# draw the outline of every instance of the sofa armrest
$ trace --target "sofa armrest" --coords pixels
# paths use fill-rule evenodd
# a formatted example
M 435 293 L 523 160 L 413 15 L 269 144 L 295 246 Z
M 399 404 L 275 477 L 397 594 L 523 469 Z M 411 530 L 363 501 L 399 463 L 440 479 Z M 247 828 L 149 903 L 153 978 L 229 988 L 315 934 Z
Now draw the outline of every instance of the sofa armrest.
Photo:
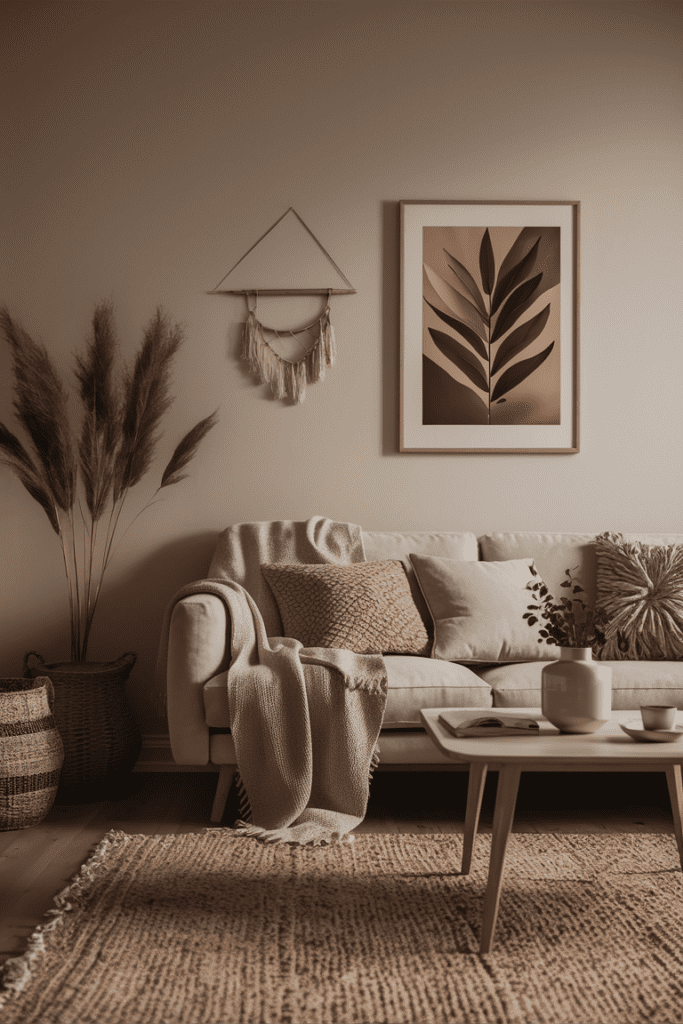
M 208 680 L 228 668 L 230 657 L 228 634 L 228 613 L 224 603 L 214 594 L 192 594 L 178 601 L 173 609 L 170 624 L 166 675 L 168 724 L 173 758 L 178 764 L 209 764 L 209 728 L 206 721 L 202 689 Z

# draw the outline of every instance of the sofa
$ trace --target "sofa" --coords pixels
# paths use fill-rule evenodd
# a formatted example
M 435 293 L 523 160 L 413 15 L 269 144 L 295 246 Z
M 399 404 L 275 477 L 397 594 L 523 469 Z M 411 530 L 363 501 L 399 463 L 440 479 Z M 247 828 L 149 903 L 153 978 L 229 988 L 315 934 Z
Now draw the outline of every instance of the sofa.
M 435 747 L 420 724 L 420 709 L 431 707 L 501 708 L 512 707 L 540 708 L 542 666 L 554 658 L 553 650 L 541 643 L 521 660 L 495 659 L 464 662 L 410 654 L 385 654 L 388 694 L 379 742 L 379 770 L 458 770 Z M 175 763 L 196 766 L 216 766 L 220 771 L 210 820 L 220 822 L 236 770 L 235 748 L 230 731 L 226 679 L 231 658 L 226 606 L 212 593 L 194 593 L 175 602 L 170 613 L 166 662 L 166 693 L 171 747 Z M 431 613 L 410 556 L 425 556 L 437 560 L 496 563 L 531 560 L 552 594 L 559 594 L 568 569 L 581 580 L 585 602 L 592 604 L 596 597 L 598 571 L 595 534 L 522 532 L 494 533 L 479 536 L 472 532 L 382 532 L 361 531 L 365 560 L 370 561 L 401 561 L 416 605 L 427 627 L 432 629 Z M 638 710 L 642 703 L 683 706 L 683 660 L 620 660 L 612 661 L 612 710 Z M 683 544 L 683 534 L 659 535 L 626 535 L 625 540 L 660 546 Z

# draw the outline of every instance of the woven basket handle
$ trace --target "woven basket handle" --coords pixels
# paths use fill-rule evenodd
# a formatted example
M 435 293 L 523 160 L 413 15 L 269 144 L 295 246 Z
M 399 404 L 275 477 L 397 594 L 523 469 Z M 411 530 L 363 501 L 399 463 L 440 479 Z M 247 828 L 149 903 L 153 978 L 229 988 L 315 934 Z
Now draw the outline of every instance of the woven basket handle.
M 55 692 L 53 684 L 49 677 L 45 676 L 35 678 L 35 683 L 44 685 L 47 693 L 49 707 L 52 712 L 54 709 Z
M 35 652 L 29 652 L 24 656 L 23 663 L 23 672 L 24 678 L 30 678 L 32 675 L 32 670 L 28 660 L 32 657 L 37 658 L 40 664 L 39 667 L 43 667 L 45 664 L 44 660 L 41 655 Z
M 117 665 L 130 664 L 131 669 L 135 663 L 138 655 L 134 652 L 125 652 L 116 662 Z

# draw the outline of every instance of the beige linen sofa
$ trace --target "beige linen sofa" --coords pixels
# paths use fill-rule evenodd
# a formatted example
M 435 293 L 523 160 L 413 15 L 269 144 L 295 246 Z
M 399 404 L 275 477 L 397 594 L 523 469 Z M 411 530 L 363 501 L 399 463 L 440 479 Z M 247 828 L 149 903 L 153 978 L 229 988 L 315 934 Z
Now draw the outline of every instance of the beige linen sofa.
M 217 766 L 220 770 L 211 820 L 220 821 L 236 767 L 227 703 L 226 675 L 231 656 L 225 640 L 229 633 L 225 604 L 213 594 L 188 595 L 174 605 L 170 621 L 166 674 L 168 721 L 173 758 L 178 764 Z M 539 645 L 537 657 L 521 662 L 472 665 L 411 655 L 387 655 L 388 697 L 379 743 L 380 768 L 456 768 L 438 752 L 420 725 L 420 709 L 431 707 L 541 707 L 541 672 L 544 664 L 553 659 L 552 651 Z M 362 532 L 366 561 L 397 559 L 404 564 L 416 604 L 427 623 L 431 617 L 410 562 L 410 554 L 465 561 L 499 562 L 530 557 L 552 593 L 557 596 L 567 568 L 580 575 L 590 604 L 596 593 L 596 537 L 592 534 L 516 532 L 479 535 L 468 532 Z M 683 708 L 683 661 L 626 661 L 609 662 L 613 671 L 612 709 L 637 711 L 643 703 L 674 704 Z M 660 545 L 683 544 L 683 534 L 629 536 L 625 539 Z

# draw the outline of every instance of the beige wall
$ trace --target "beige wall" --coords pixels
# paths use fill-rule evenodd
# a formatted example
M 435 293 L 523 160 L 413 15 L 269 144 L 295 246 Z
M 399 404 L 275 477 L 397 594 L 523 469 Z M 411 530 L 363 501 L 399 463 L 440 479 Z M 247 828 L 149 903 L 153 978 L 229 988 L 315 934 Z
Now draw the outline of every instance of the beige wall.
M 92 657 L 139 651 L 130 691 L 144 728 L 155 731 L 150 682 L 163 611 L 177 587 L 204 572 L 216 531 L 235 521 L 327 515 L 375 528 L 682 531 L 683 353 L 680 315 L 683 7 L 676 3 L 473 3 L 385 2 L 34 3 L 0 4 L 2 47 L 3 198 L 1 302 L 47 345 L 66 372 L 98 298 L 114 300 L 125 354 L 131 355 L 157 303 L 186 325 L 187 343 L 176 364 L 175 399 L 150 483 L 139 486 L 141 505 L 180 435 L 218 405 L 221 418 L 186 480 L 133 524 L 118 552 L 93 638 Z M 576 199 L 582 202 L 581 453 L 568 456 L 419 455 L 398 453 L 398 202 L 403 199 Z M 338 363 L 298 408 L 283 407 L 252 381 L 237 358 L 242 299 L 206 295 L 234 261 L 292 204 L 358 289 L 332 303 L 339 350 Z M 17 674 L 24 650 L 38 649 L 50 660 L 68 656 L 66 604 L 58 545 L 44 514 L 4 469 L 0 473 L 0 672 Z M 265 320 L 301 322 L 315 307 L 308 298 L 282 308 L 261 307 Z M 11 421 L 8 353 L 0 350 L 0 418 Z

